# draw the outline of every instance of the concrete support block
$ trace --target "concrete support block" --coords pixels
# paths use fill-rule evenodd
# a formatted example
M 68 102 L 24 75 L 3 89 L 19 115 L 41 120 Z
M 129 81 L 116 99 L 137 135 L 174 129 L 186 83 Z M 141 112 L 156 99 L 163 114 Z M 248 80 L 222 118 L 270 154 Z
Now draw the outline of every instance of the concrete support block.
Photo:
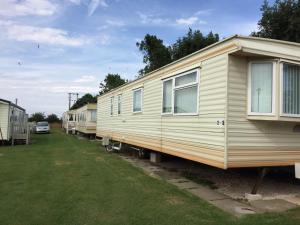
M 298 163 L 299 162 L 295 163 L 295 177 L 299 179 L 300 179 L 300 162 Z
M 252 201 L 261 200 L 262 199 L 262 195 L 258 194 L 255 194 L 245 193 L 245 197 L 249 202 Z
M 161 154 L 156 152 L 151 152 L 150 155 L 150 162 L 154 163 L 158 163 L 161 162 Z

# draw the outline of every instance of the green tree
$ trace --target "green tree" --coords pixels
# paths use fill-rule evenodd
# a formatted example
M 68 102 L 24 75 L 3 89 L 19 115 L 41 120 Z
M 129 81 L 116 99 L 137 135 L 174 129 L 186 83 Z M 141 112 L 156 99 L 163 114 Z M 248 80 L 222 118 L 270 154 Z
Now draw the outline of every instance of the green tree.
M 101 95 L 109 91 L 122 85 L 126 83 L 127 81 L 124 79 L 118 74 L 107 74 L 103 82 L 100 83 L 99 87 L 100 89 L 99 94 Z
M 276 39 L 295 42 L 300 42 L 300 0 L 276 0 L 273 5 L 269 5 L 268 1 L 264 1 L 264 2 L 261 8 L 262 16 L 258 23 L 259 31 L 251 34 L 253 36 L 268 38 Z
M 46 121 L 48 121 L 48 123 L 51 123 L 60 122 L 60 120 L 56 114 L 51 114 L 47 116 Z
M 96 103 L 97 101 L 97 96 L 92 96 L 94 95 L 88 93 L 84 95 L 75 102 L 71 108 L 72 109 L 76 109 L 81 107 L 89 103 Z
M 143 61 L 146 65 L 144 68 L 139 71 L 140 76 L 141 76 L 152 71 L 161 67 L 171 62 L 171 56 L 169 51 L 167 47 L 164 45 L 162 40 L 158 38 L 154 35 L 146 34 L 144 38 L 141 42 L 137 42 L 136 45 L 143 54 Z
M 190 27 L 188 33 L 184 36 L 180 38 L 178 38 L 176 42 L 169 48 L 170 54 L 171 52 L 172 61 L 178 60 L 179 59 L 199 50 L 208 46 L 218 41 L 219 41 L 219 35 L 212 32 L 205 36 L 198 30 L 193 31 Z
M 32 114 L 30 114 L 32 115 L 28 118 L 29 122 L 38 122 L 47 120 L 44 118 L 46 118 L 44 113 L 42 112 L 37 112 Z

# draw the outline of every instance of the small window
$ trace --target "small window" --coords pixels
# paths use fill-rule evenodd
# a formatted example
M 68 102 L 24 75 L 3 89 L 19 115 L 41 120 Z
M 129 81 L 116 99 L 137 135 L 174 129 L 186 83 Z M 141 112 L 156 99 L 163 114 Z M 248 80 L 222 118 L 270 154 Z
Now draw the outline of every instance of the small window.
M 293 115 L 298 116 L 300 115 L 300 66 L 286 63 L 283 63 L 282 78 L 282 112 L 283 114 L 293 116 Z
M 180 115 L 193 115 L 198 113 L 198 70 L 192 70 L 194 71 L 187 72 L 181 75 L 175 76 L 174 78 L 164 81 L 163 86 L 163 100 L 162 113 L 172 113 Z
M 163 107 L 162 112 L 165 113 L 171 113 L 172 111 L 172 97 L 173 89 L 172 84 L 173 86 L 173 81 L 172 79 L 163 82 Z
M 273 110 L 274 98 L 273 100 L 274 92 L 273 88 L 274 86 L 274 78 L 273 80 L 274 75 L 273 62 L 259 62 L 257 63 L 250 63 L 249 90 L 249 96 L 250 98 L 249 103 L 250 113 L 259 114 L 272 114 Z
M 111 97 L 110 100 L 110 113 L 111 117 L 113 114 L 113 110 L 114 106 L 113 107 L 114 97 Z
M 136 89 L 138 90 L 134 90 L 133 93 L 133 112 L 141 112 L 142 110 L 142 89 Z
M 122 95 L 120 95 L 122 94 L 118 95 L 118 115 L 122 114 L 121 113 L 121 101 Z
M 93 109 L 95 110 L 91 110 L 91 122 L 96 122 L 97 118 L 97 110 Z

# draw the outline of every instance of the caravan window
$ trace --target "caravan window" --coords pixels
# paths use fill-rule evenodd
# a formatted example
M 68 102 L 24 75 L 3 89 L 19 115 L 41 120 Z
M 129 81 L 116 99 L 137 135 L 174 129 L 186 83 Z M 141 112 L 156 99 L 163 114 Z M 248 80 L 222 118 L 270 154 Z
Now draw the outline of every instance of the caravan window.
M 112 117 L 113 113 L 113 107 L 114 97 L 111 97 L 110 100 L 110 114 Z
M 121 113 L 121 99 L 122 95 L 120 95 L 122 94 L 118 95 L 118 115 L 122 114 Z
M 198 70 L 193 70 L 176 76 L 163 82 L 163 100 L 162 113 L 166 114 L 167 113 L 172 113 L 180 115 L 194 115 L 198 113 L 198 97 L 199 79 Z
M 287 63 L 283 63 L 282 66 L 282 79 L 281 77 L 282 83 L 282 113 L 286 116 L 300 116 L 300 66 Z
M 274 74 L 275 74 L 274 69 L 274 62 L 251 62 L 249 70 L 250 70 L 249 75 L 249 98 L 250 96 L 249 104 L 250 114 L 264 115 L 273 114 L 274 112 L 274 81 L 275 83 Z
M 133 112 L 141 112 L 142 110 L 142 89 L 140 88 L 141 89 L 137 89 L 133 91 Z
M 97 110 L 91 110 L 91 120 L 92 122 L 96 122 L 97 118 Z

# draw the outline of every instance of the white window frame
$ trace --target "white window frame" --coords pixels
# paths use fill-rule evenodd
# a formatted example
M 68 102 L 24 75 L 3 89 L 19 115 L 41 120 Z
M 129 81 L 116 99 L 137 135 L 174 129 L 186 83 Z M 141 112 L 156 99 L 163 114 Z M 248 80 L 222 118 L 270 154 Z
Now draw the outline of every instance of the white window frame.
M 117 102 L 118 100 L 117 105 L 117 115 L 121 115 L 122 113 L 121 109 L 122 111 L 122 94 L 118 94 Z
M 141 86 L 140 88 L 134 89 L 132 91 L 132 113 L 134 113 L 134 114 L 143 112 L 143 89 Z M 134 111 L 134 93 L 138 91 L 141 91 L 141 110 L 139 111 Z
M 283 113 L 283 75 L 284 77 L 283 70 L 283 64 L 285 63 L 289 64 L 293 64 L 297 66 L 300 66 L 299 64 L 295 63 L 282 61 L 281 63 L 280 61 L 280 76 L 279 74 L 280 78 L 280 116 L 283 117 L 289 117 L 300 118 L 300 114 L 295 114 Z
M 248 82 L 247 86 L 248 90 L 248 95 L 247 99 L 248 103 L 248 115 L 263 116 L 275 116 L 276 102 L 276 87 L 277 83 L 276 78 L 276 61 L 270 60 L 264 60 L 260 61 L 250 61 L 248 67 Z M 251 72 L 252 64 L 256 64 L 258 63 L 262 63 L 260 64 L 268 63 L 272 63 L 273 68 L 272 69 L 273 72 L 272 77 L 272 112 L 270 113 L 266 113 L 252 112 L 251 109 L 252 103 L 252 93 L 251 81 L 252 77 L 251 76 Z
M 161 115 L 166 115 L 185 116 L 194 116 L 199 115 L 199 105 L 200 85 L 200 69 L 198 68 L 190 70 L 189 70 L 185 72 L 178 74 L 172 77 L 168 78 L 162 80 L 162 98 L 161 111 Z M 177 90 L 184 89 L 190 87 L 194 87 L 192 86 L 197 86 L 197 111 L 194 113 L 176 113 L 174 112 L 175 102 L 175 90 Z M 170 81 L 168 80 L 172 80 L 172 107 L 171 112 L 168 112 L 164 113 L 163 110 L 163 94 L 164 90 L 163 85 L 165 81 Z M 192 83 L 187 84 L 178 86 L 176 88 L 175 83 L 175 79 L 179 77 L 183 76 L 195 72 L 196 72 L 196 81 Z
M 110 116 L 113 116 L 114 108 L 114 96 L 111 96 L 110 99 Z

